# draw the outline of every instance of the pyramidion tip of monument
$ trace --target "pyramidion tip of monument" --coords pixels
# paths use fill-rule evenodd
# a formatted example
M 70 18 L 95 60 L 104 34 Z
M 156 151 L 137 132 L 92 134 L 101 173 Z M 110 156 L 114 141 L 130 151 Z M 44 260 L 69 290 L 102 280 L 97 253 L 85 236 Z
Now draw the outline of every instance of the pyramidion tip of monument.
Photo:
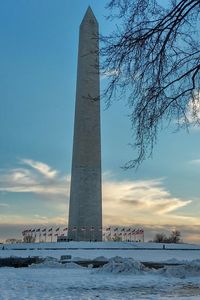
M 89 20 L 94 21 L 96 22 L 94 23 L 98 23 L 98 22 L 96 18 L 90 5 L 89 5 L 84 16 L 81 24 L 85 23 L 83 22 L 88 22 Z

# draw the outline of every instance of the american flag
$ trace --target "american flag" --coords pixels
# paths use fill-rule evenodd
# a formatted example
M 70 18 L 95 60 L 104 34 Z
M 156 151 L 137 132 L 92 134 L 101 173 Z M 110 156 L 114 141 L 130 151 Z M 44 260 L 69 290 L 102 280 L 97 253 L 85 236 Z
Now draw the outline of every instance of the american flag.
M 46 228 L 45 228 L 41 230 L 43 231 L 41 232 L 46 232 Z
M 60 227 L 59 227 L 54 231 L 58 232 L 60 229 Z
M 51 228 L 47 231 L 49 232 L 53 230 L 53 228 Z

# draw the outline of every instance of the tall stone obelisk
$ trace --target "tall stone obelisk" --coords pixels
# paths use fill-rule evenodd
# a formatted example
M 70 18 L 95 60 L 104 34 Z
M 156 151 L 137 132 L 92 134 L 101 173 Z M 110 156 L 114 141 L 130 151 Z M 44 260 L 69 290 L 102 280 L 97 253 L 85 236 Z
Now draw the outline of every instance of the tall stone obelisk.
M 99 46 L 98 35 L 99 37 L 98 23 L 90 7 L 87 10 L 80 26 L 77 78 L 75 115 L 74 130 L 73 151 L 71 181 L 70 200 L 69 212 L 68 235 L 69 240 L 84 241 L 95 240 L 102 241 L 102 203 L 101 180 L 101 151 L 100 128 L 100 91 L 99 68 L 99 53 L 98 55 Z

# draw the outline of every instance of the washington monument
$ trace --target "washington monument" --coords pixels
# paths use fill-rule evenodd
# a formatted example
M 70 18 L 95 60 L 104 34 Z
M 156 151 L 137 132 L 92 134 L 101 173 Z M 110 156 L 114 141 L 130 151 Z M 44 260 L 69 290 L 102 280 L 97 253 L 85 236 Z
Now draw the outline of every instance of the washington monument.
M 101 149 L 100 126 L 100 94 L 99 71 L 99 46 L 98 35 L 99 37 L 98 23 L 90 7 L 89 6 L 80 26 L 77 77 L 76 98 L 73 145 L 70 199 L 68 230 L 68 237 L 70 240 L 83 241 L 88 241 L 93 240 L 98 241 L 102 241 L 102 203 L 101 180 Z

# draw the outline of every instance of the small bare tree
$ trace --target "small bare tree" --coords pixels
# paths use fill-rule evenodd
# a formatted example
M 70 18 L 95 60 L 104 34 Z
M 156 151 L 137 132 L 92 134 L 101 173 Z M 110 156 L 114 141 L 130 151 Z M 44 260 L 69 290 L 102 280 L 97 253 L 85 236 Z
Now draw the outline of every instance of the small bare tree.
M 107 7 L 110 11 L 109 19 L 119 18 L 118 27 L 110 36 L 102 37 L 103 45 L 101 52 L 103 59 L 102 68 L 108 76 L 108 85 L 104 93 L 108 107 L 111 103 L 112 99 L 121 97 L 127 99 L 130 109 L 130 118 L 135 135 L 135 141 L 133 145 L 138 149 L 138 156 L 127 163 L 124 168 L 137 167 L 147 156 L 151 155 L 157 138 L 158 131 L 162 128 L 164 119 L 169 124 L 172 120 L 176 120 L 177 126 L 177 130 L 183 126 L 187 128 L 190 123 L 200 124 L 200 43 L 198 29 L 199 24 L 200 0 L 168 0 L 168 6 L 164 7 L 159 4 L 159 1 L 153 0 L 113 0 L 108 3 Z
M 172 243 L 179 243 L 181 239 L 181 235 L 180 231 L 176 230 L 173 230 L 169 238 L 169 242 Z
M 158 243 L 166 243 L 168 240 L 165 234 L 163 233 L 157 233 L 154 238 L 153 241 L 153 242 Z
M 26 243 L 35 243 L 35 237 L 34 237 L 30 235 L 25 235 L 23 238 L 23 242 Z
M 181 240 L 181 235 L 180 231 L 176 230 L 173 230 L 168 238 L 164 233 L 157 233 L 154 238 L 153 241 L 153 242 L 160 243 L 179 243 Z

